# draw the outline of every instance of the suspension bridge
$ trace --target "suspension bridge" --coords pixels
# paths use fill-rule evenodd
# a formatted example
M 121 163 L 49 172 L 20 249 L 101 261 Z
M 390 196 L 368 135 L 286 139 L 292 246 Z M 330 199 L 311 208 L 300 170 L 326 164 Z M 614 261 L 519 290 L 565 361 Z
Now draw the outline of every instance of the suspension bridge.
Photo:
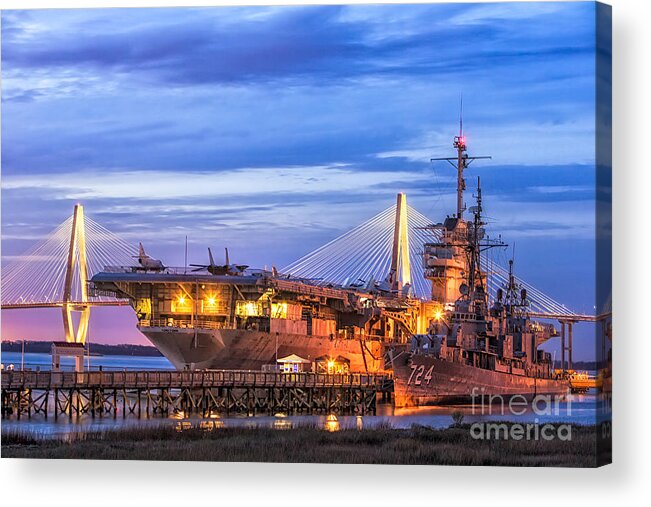
M 397 209 L 401 206 L 399 198 L 397 203 L 335 239 L 283 268 L 282 272 L 295 276 L 342 285 L 368 285 L 384 280 L 391 271 L 396 232 L 400 227 L 396 226 Z M 411 284 L 412 295 L 426 300 L 431 292 L 430 283 L 425 277 L 422 264 L 423 244 L 440 242 L 440 231 L 432 228 L 433 222 L 410 205 L 404 205 L 406 212 L 406 227 L 402 228 L 408 239 L 398 243 L 408 245 L 399 257 L 405 270 L 400 280 Z M 518 277 L 519 284 L 526 289 L 529 296 L 531 315 L 538 318 L 567 319 L 579 321 L 594 320 L 594 316 L 577 314 Z M 482 256 L 482 270 L 487 273 L 488 290 L 492 299 L 496 296 L 497 290 L 508 283 L 509 271 L 489 257 Z M 409 259 L 418 259 L 414 264 Z
M 62 308 L 65 338 L 68 343 L 86 343 L 91 307 L 129 305 L 128 301 L 107 297 L 88 295 L 88 280 L 109 265 L 133 265 L 136 249 L 98 223 L 85 216 L 83 206 L 77 203 L 71 216 L 57 227 L 40 242 L 2 270 L 2 286 L 1 309 Z M 80 318 L 75 332 L 73 313 L 79 313 Z
M 71 343 L 85 343 L 91 307 L 129 305 L 128 301 L 89 293 L 89 279 L 109 266 L 137 266 L 137 249 L 84 214 L 83 206 L 77 204 L 71 216 L 31 249 L 2 269 L 1 309 L 62 308 L 65 339 Z M 387 283 L 390 287 L 399 281 L 403 287 L 408 285 L 412 296 L 427 300 L 431 292 L 421 262 L 411 262 L 411 258 L 421 260 L 424 243 L 437 242 L 440 238 L 430 219 L 406 203 L 406 197 L 399 193 L 397 202 L 361 224 L 281 269 L 282 273 L 296 278 L 311 279 L 314 283 L 358 287 L 375 288 Z M 572 338 L 572 325 L 577 322 L 598 320 L 597 316 L 577 314 L 528 283 L 518 278 L 518 283 L 527 290 L 531 316 L 538 318 L 557 320 L 561 323 L 561 345 L 563 361 L 567 350 L 571 362 Z M 482 268 L 487 274 L 487 287 L 491 296 L 495 297 L 497 290 L 508 282 L 509 271 L 489 257 L 483 256 Z M 80 314 L 79 323 L 75 332 L 72 316 L 76 312 Z M 566 347 L 566 325 L 569 341 Z
M 282 271 L 291 275 L 343 285 L 362 285 L 368 287 L 386 279 L 388 273 L 394 273 L 398 268 L 401 283 L 410 283 L 412 295 L 427 300 L 431 292 L 430 283 L 424 276 L 425 270 L 421 262 L 411 263 L 410 259 L 422 259 L 423 244 L 441 242 L 441 229 L 432 228 L 433 221 L 406 203 L 406 198 L 399 193 L 397 203 L 342 235 L 285 267 Z M 553 320 L 560 323 L 561 351 L 561 365 L 564 370 L 566 363 L 572 366 L 573 336 L 573 326 L 578 322 L 594 322 L 604 319 L 605 315 L 597 316 L 576 313 L 517 276 L 517 283 L 527 291 L 530 317 Z M 508 270 L 489 256 L 481 256 L 481 268 L 486 274 L 489 297 L 494 300 L 498 290 L 506 286 L 510 275 Z

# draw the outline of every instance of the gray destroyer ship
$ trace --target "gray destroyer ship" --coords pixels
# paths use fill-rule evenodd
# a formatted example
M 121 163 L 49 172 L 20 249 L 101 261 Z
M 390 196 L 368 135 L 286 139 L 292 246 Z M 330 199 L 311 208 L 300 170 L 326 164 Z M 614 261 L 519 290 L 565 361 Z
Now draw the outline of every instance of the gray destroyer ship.
M 495 397 L 504 400 L 516 395 L 531 399 L 538 395 L 561 395 L 568 392 L 569 385 L 566 376 L 554 372 L 551 355 L 538 347 L 558 334 L 553 325 L 535 321 L 530 317 L 527 291 L 517 283 L 513 273 L 513 260 L 509 262 L 508 282 L 498 290 L 494 301 L 489 301 L 487 274 L 482 268 L 481 258 L 488 249 L 507 246 L 500 240 L 490 239 L 486 233 L 483 215 L 480 179 L 477 180 L 476 205 L 470 208 L 471 219 L 464 220 L 463 192 L 466 188 L 462 173 L 473 159 L 486 157 L 468 157 L 465 139 L 460 131 L 454 142 L 458 157 L 442 159 L 455 163 L 457 170 L 457 213 L 431 228 L 441 240 L 424 245 L 423 260 L 426 278 L 431 282 L 432 302 L 439 305 L 426 333 L 413 336 L 408 351 L 394 351 L 392 364 L 395 378 L 395 406 L 407 406 L 437 404 L 470 403 Z

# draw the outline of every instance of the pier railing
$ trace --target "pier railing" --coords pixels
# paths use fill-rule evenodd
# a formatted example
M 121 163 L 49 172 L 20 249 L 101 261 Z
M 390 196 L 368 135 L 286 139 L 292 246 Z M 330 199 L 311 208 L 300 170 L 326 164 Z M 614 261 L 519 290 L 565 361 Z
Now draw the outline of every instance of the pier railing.
M 382 391 L 390 377 L 385 374 L 350 373 L 348 374 L 290 373 L 247 371 L 204 370 L 202 371 L 163 371 L 85 372 L 61 372 L 3 371 L 1 377 L 1 389 L 49 389 L 102 388 L 131 389 L 241 387 L 249 388 L 284 387 L 304 387 L 308 388 L 333 387 L 367 388 Z
M 68 372 L 35 372 L 22 370 L 1 372 L 1 410 L 3 418 L 15 415 L 17 419 L 26 416 L 54 414 L 55 420 L 59 415 L 78 416 L 88 414 L 92 417 L 108 415 L 143 415 L 199 414 L 205 417 L 217 413 L 235 413 L 248 415 L 285 413 L 328 414 L 375 414 L 377 394 L 389 400 L 392 386 L 390 376 L 382 374 L 352 373 L 346 374 L 291 373 L 221 370 L 180 371 Z

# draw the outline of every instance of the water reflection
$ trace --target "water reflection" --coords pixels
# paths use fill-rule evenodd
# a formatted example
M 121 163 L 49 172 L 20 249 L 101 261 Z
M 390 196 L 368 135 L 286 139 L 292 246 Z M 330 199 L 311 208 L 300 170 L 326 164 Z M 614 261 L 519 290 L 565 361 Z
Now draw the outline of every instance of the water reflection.
M 188 421 L 180 421 L 176 423 L 175 428 L 177 432 L 187 431 L 188 430 L 192 429 L 192 422 Z
M 277 414 L 276 419 L 273 423 L 273 428 L 277 430 L 283 430 L 292 429 L 294 426 L 291 420 L 288 420 L 286 415 L 282 414 L 284 415 L 278 415 Z
M 540 416 L 530 408 L 523 414 L 518 416 L 501 415 L 498 411 L 489 415 L 473 414 L 471 406 L 437 407 L 422 407 L 396 410 L 390 403 L 378 404 L 377 415 L 290 415 L 280 412 L 273 415 L 260 415 L 248 417 L 242 415 L 230 416 L 213 412 L 205 416 L 182 413 L 172 414 L 168 417 L 154 416 L 140 419 L 135 416 L 95 418 L 87 415 L 71 419 L 64 417 L 46 419 L 41 415 L 19 421 L 13 416 L 2 420 L 2 431 L 14 431 L 42 437 L 75 438 L 80 434 L 126 428 L 178 427 L 180 432 L 193 427 L 210 431 L 220 428 L 269 428 L 281 430 L 305 427 L 321 428 L 326 431 L 357 430 L 381 427 L 403 429 L 418 425 L 434 428 L 447 428 L 454 423 L 452 413 L 463 412 L 463 424 L 472 424 L 476 422 L 501 421 L 509 420 L 522 423 L 532 422 L 536 419 L 541 423 L 551 422 L 558 423 L 566 422 L 589 425 L 596 424 L 599 407 L 595 394 L 584 394 L 573 398 L 570 403 L 561 404 L 558 415 Z
M 199 428 L 204 431 L 212 431 L 218 429 L 224 428 L 225 424 L 224 421 L 211 419 L 209 420 L 200 421 Z
M 214 411 L 205 415 L 182 412 L 173 413 L 171 409 L 168 418 L 159 414 L 140 418 L 133 414 L 125 417 L 92 417 L 88 414 L 73 418 L 63 417 L 46 419 L 42 414 L 32 415 L 31 419 L 23 418 L 19 421 L 13 415 L 2 420 L 2 430 L 33 434 L 40 437 L 61 437 L 71 434 L 80 434 L 124 428 L 178 427 L 180 432 L 193 427 L 211 431 L 217 428 L 268 428 L 281 430 L 305 427 L 317 427 L 327 431 L 358 430 L 380 427 L 403 429 L 418 425 L 436 428 L 446 428 L 454 424 L 453 414 L 460 411 L 463 415 L 463 424 L 472 424 L 476 422 L 501 421 L 509 420 L 522 423 L 534 422 L 536 418 L 540 423 L 558 422 L 588 425 L 596 424 L 599 407 L 598 400 L 594 393 L 571 396 L 549 415 L 541 415 L 529 407 L 520 415 L 501 414 L 500 410 L 493 409 L 492 413 L 483 414 L 469 406 L 427 407 L 396 409 L 389 403 L 377 404 L 377 415 L 292 415 L 281 412 L 271 415 L 257 415 L 253 418 L 242 415 L 225 415 Z M 203 421 L 215 421 L 212 425 Z

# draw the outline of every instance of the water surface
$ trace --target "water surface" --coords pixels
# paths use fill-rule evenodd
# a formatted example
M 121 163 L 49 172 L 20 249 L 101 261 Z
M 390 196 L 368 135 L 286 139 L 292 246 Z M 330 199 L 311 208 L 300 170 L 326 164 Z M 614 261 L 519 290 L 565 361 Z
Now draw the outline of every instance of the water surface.
M 516 414 L 511 413 L 506 405 L 503 411 L 500 406 L 484 407 L 484 414 L 481 407 L 463 406 L 445 406 L 396 409 L 390 404 L 378 403 L 377 416 L 336 416 L 336 422 L 324 415 L 258 415 L 254 417 L 213 415 L 213 417 L 204 419 L 194 414 L 188 417 L 178 414 L 163 417 L 159 415 L 139 418 L 132 415 L 123 418 L 121 414 L 93 418 L 90 414 L 70 418 L 64 415 L 55 420 L 51 414 L 47 420 L 41 413 L 28 420 L 25 416 L 18 422 L 13 416 L 2 420 L 2 430 L 15 430 L 51 437 L 80 432 L 107 430 L 131 426 L 149 426 L 172 425 L 183 427 L 197 427 L 208 424 L 217 427 L 266 427 L 286 429 L 303 425 L 310 425 L 328 429 L 367 428 L 387 425 L 396 428 L 404 429 L 419 425 L 435 428 L 447 428 L 454 422 L 453 413 L 463 413 L 463 423 L 506 421 L 523 423 L 570 423 L 588 425 L 595 424 L 597 413 L 597 393 L 590 392 L 584 395 L 572 395 L 550 408 L 545 406 L 533 407 L 529 405 L 518 409 Z M 90 356 L 90 366 L 94 371 L 101 366 L 106 371 L 125 370 L 168 370 L 174 367 L 163 357 L 117 356 Z M 50 354 L 36 353 L 26 353 L 24 357 L 25 368 L 49 370 L 51 366 Z M 19 368 L 21 363 L 21 353 L 2 353 L 2 362 L 6 365 L 13 362 Z M 61 359 L 66 369 L 72 370 L 75 362 L 70 358 Z

